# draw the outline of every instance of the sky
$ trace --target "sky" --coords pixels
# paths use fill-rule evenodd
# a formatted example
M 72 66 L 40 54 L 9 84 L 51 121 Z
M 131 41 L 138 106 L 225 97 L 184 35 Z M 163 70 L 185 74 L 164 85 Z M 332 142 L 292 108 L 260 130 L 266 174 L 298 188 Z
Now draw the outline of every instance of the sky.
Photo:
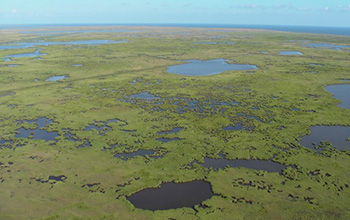
M 103 23 L 126 24 L 130 23 L 185 24 L 245 24 L 268 25 L 287 25 L 310 26 L 340 26 L 350 27 L 350 0 L 277 0 L 172 0 L 134 0 L 130 1 L 126 0 L 0 0 L 0 24 L 92 24 Z

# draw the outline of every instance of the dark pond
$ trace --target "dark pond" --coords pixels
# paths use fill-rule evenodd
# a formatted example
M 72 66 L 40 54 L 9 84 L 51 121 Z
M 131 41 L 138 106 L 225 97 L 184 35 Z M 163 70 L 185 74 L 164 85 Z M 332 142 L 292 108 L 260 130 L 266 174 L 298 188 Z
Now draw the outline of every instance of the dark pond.
M 222 127 L 223 130 L 241 130 L 245 127 L 241 124 L 239 122 L 237 125 L 236 123 L 233 127 L 233 125 L 229 125 L 225 127 Z
M 56 42 L 44 42 L 46 41 L 41 42 L 25 43 L 21 43 L 10 45 L 0 45 L 0 50 L 9 49 L 23 49 L 33 47 L 41 46 L 58 45 L 97 45 L 108 44 L 125 43 L 129 41 L 125 40 L 118 41 L 110 40 L 83 40 L 81 41 L 76 41 Z
M 67 76 L 52 76 L 47 79 L 45 80 L 48 81 L 54 81 L 55 82 L 59 80 L 65 80 L 63 79 L 67 78 Z
M 201 76 L 214 75 L 219 74 L 225 71 L 238 70 L 253 70 L 258 69 L 258 67 L 254 65 L 234 64 L 229 64 L 228 65 L 227 60 L 221 59 L 218 59 L 214 60 L 203 61 L 197 60 L 184 60 L 188 63 L 186 64 L 182 64 L 178 65 L 170 66 L 167 71 L 169 73 L 173 73 L 181 75 L 192 76 Z
M 307 135 L 301 138 L 300 144 L 308 148 L 313 150 L 317 150 L 319 152 L 323 150 L 321 149 L 316 149 L 315 147 L 320 145 L 322 141 L 327 141 L 331 143 L 333 147 L 337 148 L 339 150 L 345 149 L 346 150 L 350 150 L 350 127 L 340 126 L 315 126 L 310 128 L 310 135 Z
M 338 106 L 346 109 L 350 109 L 350 84 L 340 84 L 338 85 L 330 85 L 325 88 L 326 90 L 327 91 L 333 94 L 334 98 L 338 99 L 342 101 L 342 103 L 338 104 Z
M 303 55 L 303 53 L 302 52 L 294 51 L 280 51 L 280 53 L 278 54 L 283 55 Z
M 36 124 L 37 126 L 33 129 L 27 129 L 23 128 L 23 127 L 18 129 L 16 134 L 13 136 L 16 138 L 27 138 L 32 135 L 32 139 L 39 139 L 49 141 L 54 140 L 57 136 L 58 138 L 58 132 L 52 131 L 54 132 L 49 132 L 45 130 L 44 131 L 44 127 L 52 123 L 53 123 L 53 121 L 47 118 L 43 117 L 36 120 L 29 120 L 17 121 L 18 124 L 23 124 L 21 123 L 26 122 L 29 124 Z
M 136 157 L 136 156 L 140 156 L 143 157 L 148 156 L 152 158 L 158 158 L 161 156 L 154 156 L 155 151 L 153 150 L 139 150 L 134 152 L 128 153 L 124 153 L 116 154 L 113 156 L 124 160 L 125 160 Z
M 175 137 L 177 138 L 158 138 L 155 140 L 162 142 L 163 143 L 167 143 L 167 142 L 180 140 L 182 139 Z
M 183 127 L 176 127 L 171 130 L 167 131 L 162 131 L 158 132 L 158 135 L 167 134 L 172 133 L 176 133 L 184 129 Z
M 345 49 L 346 48 L 350 48 L 350 46 L 348 45 L 337 45 L 325 43 L 307 43 L 309 44 L 304 44 L 304 46 L 316 48 L 329 48 L 337 50 Z
M 147 92 L 142 92 L 142 93 L 130 95 L 130 98 L 146 99 L 152 100 L 153 99 L 160 99 L 160 97 L 155 96 Z
M 62 175 L 56 176 L 52 176 L 50 175 L 48 179 L 50 180 L 63 182 L 68 178 L 66 176 Z
M 3 148 L 11 148 L 11 144 L 14 142 L 11 140 L 0 140 L 0 149 Z
M 8 55 L 4 57 L 9 58 L 16 58 L 31 57 L 35 57 L 39 56 L 48 55 L 45 53 L 40 53 L 41 49 L 37 49 L 35 52 L 31 53 L 26 53 L 18 54 Z
M 192 207 L 199 204 L 204 201 L 212 197 L 213 193 L 211 189 L 211 186 L 208 182 L 197 180 L 185 183 L 176 183 L 172 182 L 168 183 L 162 183 L 160 188 L 150 188 L 142 190 L 126 198 L 137 208 L 149 210 L 163 210 L 180 208 L 185 207 Z

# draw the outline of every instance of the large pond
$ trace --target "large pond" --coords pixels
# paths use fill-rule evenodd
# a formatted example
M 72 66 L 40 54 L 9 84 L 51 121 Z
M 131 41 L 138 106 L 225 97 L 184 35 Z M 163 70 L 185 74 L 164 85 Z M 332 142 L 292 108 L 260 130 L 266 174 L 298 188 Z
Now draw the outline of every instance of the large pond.
M 170 66 L 167 71 L 169 73 L 173 73 L 181 75 L 190 76 L 199 76 L 214 75 L 219 74 L 225 71 L 238 70 L 253 70 L 258 69 L 258 67 L 254 65 L 238 64 L 231 64 L 227 63 L 227 60 L 223 59 L 216 59 L 214 60 L 203 61 L 197 60 L 184 60 L 188 63 L 186 64 L 182 64 L 178 65 Z
M 118 41 L 110 40 L 83 40 L 81 41 L 76 41 L 56 42 L 48 42 L 42 41 L 42 42 L 22 43 L 12 44 L 4 45 L 0 45 L 0 50 L 9 49 L 23 49 L 33 47 L 41 46 L 58 45 L 97 45 L 108 44 L 125 43 L 129 41 L 125 40 Z
M 190 182 L 184 183 L 176 183 L 172 182 L 168 183 L 162 183 L 160 188 L 151 188 L 145 189 L 134 194 L 126 198 L 135 206 L 134 207 L 149 210 L 163 210 L 180 208 L 185 207 L 192 207 L 199 204 L 204 201 L 212 197 L 213 193 L 211 189 L 211 185 L 207 182 L 198 180 Z
M 18 129 L 16 134 L 13 136 L 16 138 L 27 138 L 32 137 L 32 139 L 39 139 L 47 141 L 51 141 L 58 137 L 58 132 L 55 131 L 49 132 L 43 129 L 54 121 L 51 121 L 53 120 L 44 117 L 36 120 L 29 120 L 17 121 L 18 124 L 23 124 L 23 122 L 25 122 L 29 124 L 34 124 L 35 126 L 34 128 L 28 129 L 22 127 Z
M 339 45 L 324 43 L 307 43 L 309 44 L 304 44 L 304 46 L 316 48 L 329 48 L 337 50 L 341 50 L 343 49 L 350 48 L 350 46 L 348 45 Z
M 342 101 L 342 103 L 338 104 L 338 106 L 346 109 L 350 109 L 350 84 L 341 84 L 337 85 L 330 85 L 325 88 L 326 90 L 334 95 L 334 98 L 338 99 Z
M 321 145 L 321 142 L 325 141 L 331 143 L 333 147 L 337 148 L 339 150 L 350 150 L 350 127 L 342 126 L 315 126 L 310 128 L 310 134 L 305 136 L 301 138 L 300 144 L 308 148 L 314 150 L 321 151 L 324 149 L 317 147 Z

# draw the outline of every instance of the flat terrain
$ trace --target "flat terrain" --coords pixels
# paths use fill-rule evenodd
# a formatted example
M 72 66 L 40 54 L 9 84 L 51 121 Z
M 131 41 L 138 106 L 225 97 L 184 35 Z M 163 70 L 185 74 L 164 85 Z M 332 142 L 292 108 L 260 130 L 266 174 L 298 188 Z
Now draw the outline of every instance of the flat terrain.
M 350 37 L 266 31 L 230 29 L 135 27 L 56 27 L 37 29 L 38 33 L 12 29 L 0 30 L 0 46 L 24 43 L 106 40 L 123 42 L 96 45 L 74 44 L 38 45 L 26 48 L 0 49 L 0 219 L 239 219 L 350 219 L 350 153 L 339 146 L 335 146 L 320 137 L 321 145 L 314 148 L 300 145 L 302 137 L 309 134 L 312 126 L 350 126 L 350 110 L 337 105 L 342 102 L 324 89 L 329 85 L 350 83 L 350 48 L 308 47 L 307 43 L 324 43 L 338 45 L 350 45 Z M 144 189 L 158 187 L 167 182 L 185 183 L 200 179 L 210 184 L 213 196 L 191 207 L 151 211 L 135 207 L 127 198 Z M 203 76 L 182 75 L 166 72 L 170 66 L 189 63 L 185 60 L 199 60 L 204 61 L 224 59 L 227 64 L 255 65 L 258 69 L 225 71 L 219 74 Z M 266 160 L 285 168 L 279 172 L 245 166 L 209 167 L 206 161 L 220 158 L 226 160 Z M 4 59 L 8 55 L 33 53 L 39 49 L 40 56 Z M 280 51 L 298 51 L 295 55 L 281 55 Z M 58 76 L 57 81 L 46 81 L 53 76 Z M 349 135 L 345 138 L 349 144 Z

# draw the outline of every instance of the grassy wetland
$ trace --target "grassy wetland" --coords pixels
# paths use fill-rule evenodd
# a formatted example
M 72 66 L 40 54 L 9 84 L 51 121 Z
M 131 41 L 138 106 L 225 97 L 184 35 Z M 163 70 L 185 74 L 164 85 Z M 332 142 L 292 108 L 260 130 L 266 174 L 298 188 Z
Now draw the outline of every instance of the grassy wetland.
M 350 52 L 346 49 L 350 44 L 350 37 L 237 29 L 173 28 L 160 27 L 105 27 L 99 32 L 100 27 L 57 27 L 54 32 L 38 28 L 37 32 L 9 29 L 0 30 L 0 46 L 42 42 L 31 46 L 0 50 L 0 219 L 233 219 L 350 219 L 350 177 L 349 173 L 350 159 L 349 149 L 350 133 L 343 131 L 342 141 L 323 140 L 322 134 L 311 143 L 312 147 L 302 145 L 301 139 L 309 134 L 313 126 L 329 127 L 350 127 L 350 109 L 340 106 L 342 102 L 324 88 L 330 85 L 350 84 Z M 176 207 L 142 209 L 133 204 L 129 198 L 147 190 L 161 189 L 168 184 L 185 186 L 188 182 L 210 184 L 210 191 L 203 192 L 208 196 L 193 205 L 180 204 Z M 187 64 L 192 60 L 205 63 L 220 59 L 226 60 L 222 65 L 252 65 L 258 68 L 246 70 L 229 70 L 205 76 L 182 75 L 167 71 L 171 66 Z M 96 45 L 82 44 L 41 44 L 46 42 L 91 41 L 105 39 L 109 42 Z M 248 161 L 265 161 L 279 169 L 261 169 L 257 166 L 244 164 Z M 219 167 L 210 167 L 206 161 L 218 159 L 228 163 Z M 319 44 L 344 45 L 339 50 L 331 47 L 313 47 Z M 35 53 L 33 56 L 19 57 L 10 55 Z M 343 97 L 348 104 L 349 95 Z M 340 143 L 347 146 L 334 146 Z

